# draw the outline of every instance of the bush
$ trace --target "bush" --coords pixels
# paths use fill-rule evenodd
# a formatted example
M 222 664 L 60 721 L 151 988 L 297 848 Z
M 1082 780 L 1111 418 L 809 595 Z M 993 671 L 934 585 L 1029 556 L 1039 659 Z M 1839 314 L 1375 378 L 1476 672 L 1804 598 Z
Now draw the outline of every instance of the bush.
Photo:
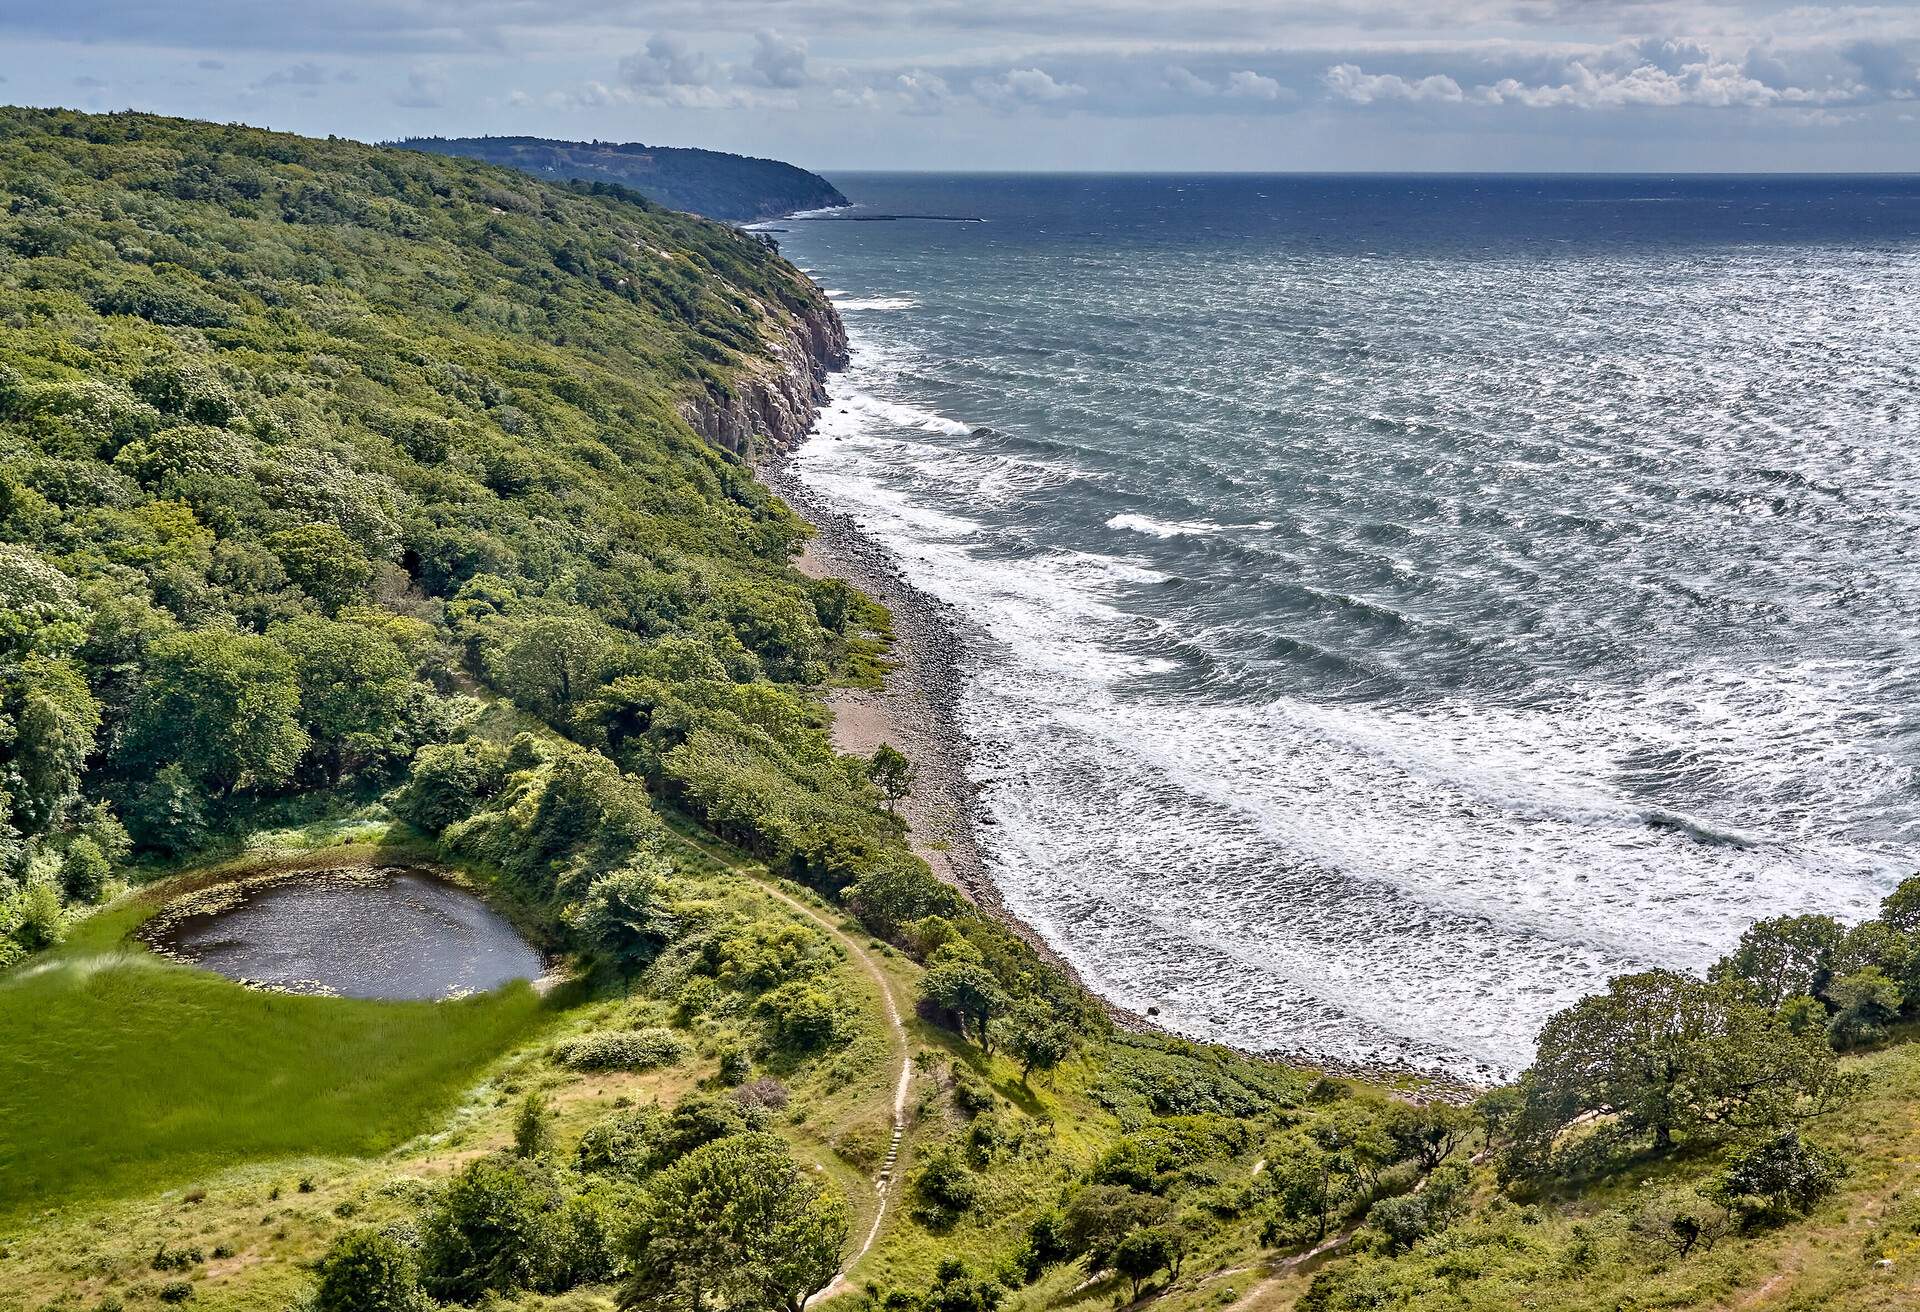
M 671 867 L 661 858 L 641 858 L 632 865 L 596 880 L 573 918 L 574 927 L 587 947 L 625 968 L 645 966 L 680 935 L 685 922 L 677 906 L 678 887 L 667 877 Z
M 640 1110 L 619 1113 L 595 1123 L 583 1133 L 576 1147 L 575 1162 L 581 1171 L 638 1181 L 659 1166 L 662 1145 L 666 1138 L 666 1114 L 654 1106 Z
M 783 1048 L 798 1052 L 816 1051 L 833 1043 L 839 1030 L 841 1008 L 837 998 L 815 985 L 797 981 L 782 986 L 762 996 L 756 1008 L 769 1019 L 776 1042 Z
M 526 1289 L 556 1293 L 583 1278 L 597 1279 L 612 1266 L 604 1248 L 608 1233 L 601 1206 L 575 1204 L 577 1179 L 533 1158 L 496 1155 L 476 1160 L 447 1184 L 423 1223 L 420 1255 L 421 1283 L 428 1293 L 447 1302 L 472 1303 L 489 1292 L 510 1293 Z M 604 1245 L 599 1255 L 587 1251 L 595 1241 Z
M 1732 1155 L 1714 1190 L 1746 1224 L 1759 1224 L 1805 1214 L 1835 1191 L 1849 1170 L 1841 1156 L 1804 1140 L 1796 1131 L 1789 1130 Z
M 408 783 L 393 799 L 393 809 L 402 819 L 431 834 L 437 834 L 470 815 L 500 790 L 506 775 L 506 751 L 497 744 L 483 742 L 424 746 L 416 753 Z
M 1835 1009 L 1826 1033 L 1835 1048 L 1853 1047 L 1875 1042 L 1884 1037 L 1888 1025 L 1898 1017 L 1903 1001 L 1900 987 L 1877 966 L 1868 966 L 1832 981 L 1828 989 L 1828 996 Z
M 602 1031 L 563 1041 L 552 1049 L 553 1060 L 570 1069 L 584 1071 L 628 1070 L 642 1071 L 681 1064 L 690 1054 L 691 1045 L 685 1037 L 673 1030 L 655 1027 L 640 1030 Z
M 319 1283 L 314 1312 L 417 1312 L 426 1305 L 413 1252 L 387 1234 L 373 1229 L 357 1229 L 338 1237 L 318 1266 Z
M 995 1312 L 1005 1297 L 1005 1288 L 996 1281 L 978 1276 L 960 1259 L 950 1258 L 943 1261 L 937 1269 L 936 1280 L 925 1301 L 926 1312 Z
M 125 809 L 127 824 L 133 838 L 146 848 L 168 854 L 181 854 L 193 851 L 208 840 L 209 828 L 200 789 L 179 765 L 167 765 L 156 772 L 152 778 L 134 788 Z
M 978 1203 L 982 1191 L 978 1179 L 967 1166 L 964 1154 L 956 1143 L 948 1140 L 930 1152 L 913 1177 L 913 1189 L 921 1204 L 917 1211 L 923 1218 L 936 1224 L 948 1223 L 969 1211 Z
M 753 1109 L 762 1109 L 770 1112 L 783 1110 L 789 1105 L 790 1097 L 788 1089 L 778 1080 L 770 1076 L 763 1076 L 735 1090 L 733 1095 L 736 1101 L 751 1114 Z
M 1423 1190 L 1378 1201 L 1368 1210 L 1367 1223 L 1384 1236 L 1391 1251 L 1405 1251 L 1424 1239 L 1443 1230 L 1455 1220 L 1464 1207 L 1467 1176 L 1459 1166 L 1445 1166 L 1431 1174 Z
M 77 902 L 91 903 L 99 900 L 111 871 L 108 859 L 94 839 L 81 834 L 71 841 L 63 857 L 60 873 L 61 885 L 68 898 Z
M 990 1085 L 973 1072 L 971 1068 L 957 1061 L 953 1066 L 953 1099 L 958 1109 L 969 1118 L 977 1116 L 992 1109 L 996 1105 L 997 1099 Z
M 17 923 L 13 931 L 14 938 L 27 950 L 36 951 L 55 945 L 65 938 L 66 922 L 58 894 L 52 884 L 37 881 L 27 885 L 18 895 Z

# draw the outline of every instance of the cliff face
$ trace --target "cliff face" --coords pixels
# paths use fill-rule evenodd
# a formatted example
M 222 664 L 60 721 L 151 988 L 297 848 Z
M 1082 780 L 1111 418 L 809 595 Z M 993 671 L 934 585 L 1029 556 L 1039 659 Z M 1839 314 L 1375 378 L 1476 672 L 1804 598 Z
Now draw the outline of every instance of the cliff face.
M 843 323 L 831 305 L 822 298 L 802 313 L 781 315 L 768 335 L 768 355 L 748 368 L 729 396 L 709 394 L 688 399 L 680 405 L 683 418 L 707 440 L 750 461 L 773 451 L 791 448 L 806 436 L 826 396 L 826 374 L 848 365 L 848 343 Z

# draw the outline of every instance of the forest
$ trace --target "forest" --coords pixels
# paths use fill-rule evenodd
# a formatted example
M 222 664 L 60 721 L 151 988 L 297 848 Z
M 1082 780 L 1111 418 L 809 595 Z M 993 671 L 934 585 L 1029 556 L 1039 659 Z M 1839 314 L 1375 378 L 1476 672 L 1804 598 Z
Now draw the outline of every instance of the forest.
M 888 614 L 851 588 L 792 568 L 808 527 L 684 416 L 734 395 L 822 296 L 762 242 L 607 184 L 559 184 L 455 157 L 137 115 L 0 110 L 0 1051 L 0 1310 L 172 1304 L 355 1312 L 453 1305 L 798 1312 L 817 1296 L 899 1312 L 1130 1306 L 1310 1309 L 1721 1306 L 1787 1268 L 1818 1307 L 1887 1307 L 1920 1251 L 1910 1032 L 1920 1003 L 1920 884 L 1906 883 L 1862 926 L 1809 916 L 1760 922 L 1707 977 L 1651 970 L 1554 1016 L 1519 1083 L 1489 1092 L 1323 1074 L 1127 1026 L 930 870 L 905 842 L 898 758 L 836 753 L 822 692 L 884 675 Z M 151 957 L 131 935 L 171 901 L 246 871 L 393 851 L 458 870 L 567 965 L 565 983 L 436 1004 L 268 995 Z
M 778 217 L 797 211 L 849 206 L 847 198 L 822 177 L 787 163 L 708 150 L 629 143 L 563 141 L 531 137 L 407 138 L 394 144 L 405 148 L 466 157 L 511 167 L 546 179 L 608 182 L 628 187 L 662 206 L 731 222 L 748 222 Z

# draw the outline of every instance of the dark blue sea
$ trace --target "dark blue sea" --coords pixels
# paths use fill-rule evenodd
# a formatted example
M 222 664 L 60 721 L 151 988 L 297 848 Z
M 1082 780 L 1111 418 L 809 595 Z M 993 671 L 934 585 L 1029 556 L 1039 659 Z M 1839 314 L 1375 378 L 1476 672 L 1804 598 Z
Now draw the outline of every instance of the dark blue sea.
M 893 550 L 913 582 L 962 609 L 987 636 L 962 704 L 989 810 L 985 857 L 1003 896 L 1108 995 L 1193 1034 L 1281 1052 L 1487 1075 L 1524 1066 L 1542 1019 L 1624 970 L 1706 966 L 1758 916 L 1816 910 L 1859 919 L 1920 860 L 1920 178 L 964 176 L 835 176 L 862 216 L 935 215 L 982 220 L 782 221 L 779 241 L 839 302 L 857 350 L 799 475 Z

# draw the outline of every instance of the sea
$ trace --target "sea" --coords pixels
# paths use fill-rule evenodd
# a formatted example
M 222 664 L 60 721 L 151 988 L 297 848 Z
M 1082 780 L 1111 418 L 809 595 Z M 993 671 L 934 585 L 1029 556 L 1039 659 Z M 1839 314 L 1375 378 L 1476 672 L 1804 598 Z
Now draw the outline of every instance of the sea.
M 1633 970 L 1703 970 L 1761 916 L 1818 912 L 1859 921 L 1920 857 L 1920 178 L 1892 176 L 964 176 L 848 174 L 833 177 L 857 208 L 773 224 L 784 252 L 830 291 L 855 347 L 796 474 L 892 552 L 912 584 L 953 606 L 979 635 L 959 706 L 983 800 L 983 860 L 1002 897 L 1105 995 L 1188 1035 L 1326 1063 L 1391 1064 L 1482 1083 L 1523 1069 L 1546 1017 Z

